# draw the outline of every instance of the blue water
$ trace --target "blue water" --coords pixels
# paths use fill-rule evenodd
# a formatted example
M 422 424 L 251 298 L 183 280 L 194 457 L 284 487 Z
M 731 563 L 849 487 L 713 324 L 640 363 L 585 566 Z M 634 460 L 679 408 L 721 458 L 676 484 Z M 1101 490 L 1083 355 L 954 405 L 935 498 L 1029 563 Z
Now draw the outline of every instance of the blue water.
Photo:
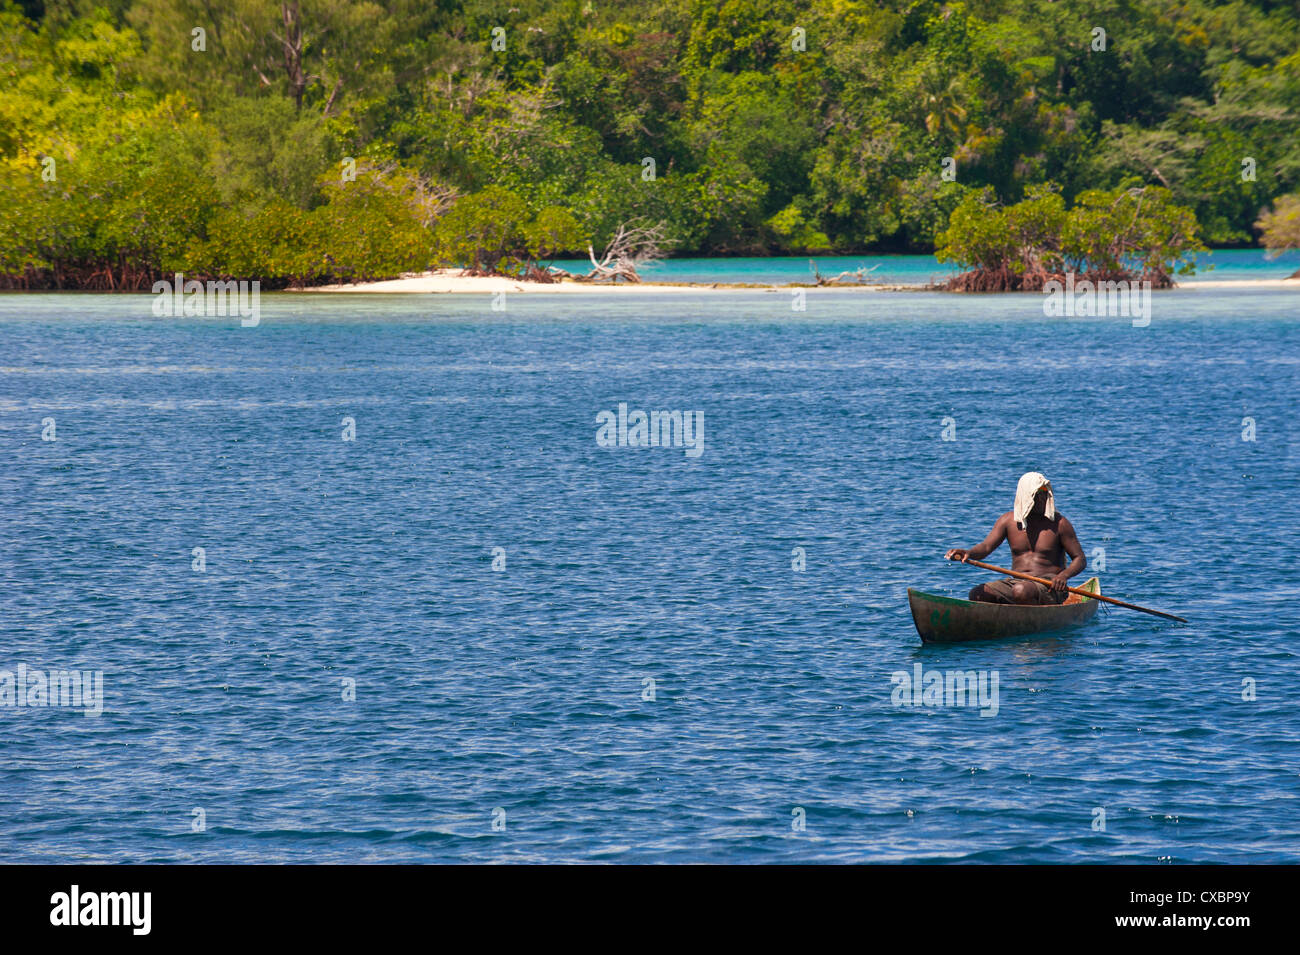
M 1300 854 L 1297 665 L 1300 326 L 1294 292 L 1190 290 L 1159 294 L 1149 328 L 1120 319 L 1043 320 L 1038 296 L 810 293 L 802 314 L 780 293 L 514 297 L 496 314 L 487 296 L 264 296 L 259 328 L 224 319 L 153 320 L 143 296 L 0 297 L 0 667 L 102 669 L 108 706 L 98 719 L 67 708 L 0 708 L 0 818 L 7 861 L 618 861 L 1294 862 Z M 984 575 L 941 560 L 944 549 L 980 540 L 1028 468 L 1044 470 L 1090 555 L 1104 547 L 1106 591 L 1190 617 L 1187 627 L 1116 609 L 1080 630 L 1043 639 L 922 648 L 906 609 L 907 586 L 959 595 Z M 618 406 L 703 411 L 705 451 L 598 447 L 595 415 Z M 1000 709 L 894 706 L 890 674 L 915 667 L 998 672 Z M 791 570 L 793 548 L 806 548 L 806 571 Z M 193 548 L 206 548 L 206 571 L 192 570 Z
M 823 278 L 830 279 L 845 271 L 852 272 L 860 267 L 868 270 L 867 280 L 872 283 L 891 285 L 929 285 L 941 282 L 960 271 L 942 263 L 929 255 L 843 256 L 793 256 L 666 259 L 648 263 L 638 270 L 645 281 L 711 284 L 773 284 L 814 283 L 815 275 L 811 263 L 815 263 Z M 584 275 L 592 269 L 588 261 L 564 260 L 553 264 L 576 275 Z
M 923 285 L 940 283 L 960 271 L 927 255 L 841 256 L 816 255 L 759 257 L 667 259 L 647 264 L 640 271 L 644 280 L 658 282 L 742 284 L 773 284 L 810 283 L 815 278 L 809 261 L 814 261 L 823 278 L 831 278 L 842 272 L 865 268 L 869 282 L 890 285 Z M 1293 252 L 1273 259 L 1268 258 L 1263 249 L 1215 250 L 1195 256 L 1197 271 L 1194 275 L 1176 277 L 1179 283 L 1188 284 L 1206 280 L 1285 279 L 1300 269 L 1300 256 Z M 575 274 L 585 274 L 591 269 L 587 261 L 565 260 L 553 264 Z

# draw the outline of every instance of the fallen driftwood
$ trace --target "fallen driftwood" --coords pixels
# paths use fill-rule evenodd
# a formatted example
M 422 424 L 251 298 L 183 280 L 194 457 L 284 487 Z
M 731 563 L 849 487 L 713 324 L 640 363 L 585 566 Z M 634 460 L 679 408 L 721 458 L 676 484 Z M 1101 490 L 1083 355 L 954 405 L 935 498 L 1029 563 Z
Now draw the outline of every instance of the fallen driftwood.
M 858 284 L 865 284 L 869 274 L 879 268 L 879 263 L 869 268 L 861 267 L 855 270 L 846 270 L 833 277 L 826 277 L 822 276 L 814 260 L 810 259 L 810 266 L 817 285 L 822 286 L 841 284 L 846 284 L 849 277 L 855 278 Z
M 632 283 L 640 283 L 638 267 L 655 260 L 663 258 L 668 244 L 663 224 L 646 225 L 638 219 L 627 223 L 620 224 L 604 250 L 602 257 L 598 261 L 592 244 L 588 243 L 589 258 L 593 267 L 592 271 L 581 280 L 589 281 L 610 281 L 617 282 L 620 278 Z

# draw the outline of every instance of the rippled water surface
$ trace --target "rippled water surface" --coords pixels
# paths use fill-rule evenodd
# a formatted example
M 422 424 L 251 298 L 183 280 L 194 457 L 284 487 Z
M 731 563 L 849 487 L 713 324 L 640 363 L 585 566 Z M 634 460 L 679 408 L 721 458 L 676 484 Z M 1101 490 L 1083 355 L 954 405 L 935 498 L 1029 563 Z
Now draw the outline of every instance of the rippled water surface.
M 502 313 L 484 296 L 263 296 L 260 327 L 225 319 L 153 319 L 147 296 L 9 296 L 0 303 L 0 667 L 102 670 L 107 704 L 97 719 L 66 708 L 0 707 L 0 817 L 9 861 L 684 861 L 1293 862 L 1300 850 L 1300 717 L 1297 713 L 1300 301 L 1293 291 L 1187 290 L 1158 294 L 1149 328 L 1120 319 L 1043 320 L 1040 297 L 809 292 L 807 312 L 792 312 L 788 293 L 511 297 Z M 941 560 L 944 549 L 980 540 L 1028 468 L 1046 472 L 1110 592 L 1190 617 L 1187 627 L 1116 609 L 1057 637 L 922 648 L 906 608 L 906 587 L 960 595 L 984 575 Z M 702 411 L 704 452 L 598 447 L 596 415 L 624 402 L 632 409 Z M 914 668 L 998 672 L 999 708 L 894 706 L 891 674 Z

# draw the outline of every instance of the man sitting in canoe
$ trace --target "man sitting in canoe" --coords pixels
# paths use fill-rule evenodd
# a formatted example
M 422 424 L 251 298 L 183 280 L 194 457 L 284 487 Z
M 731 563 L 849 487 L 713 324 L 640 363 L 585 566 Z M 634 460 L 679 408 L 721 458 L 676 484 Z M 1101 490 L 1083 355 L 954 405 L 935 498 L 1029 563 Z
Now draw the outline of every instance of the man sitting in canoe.
M 1010 577 L 976 586 L 969 593 L 969 600 L 1002 603 L 1027 604 L 1060 604 L 1068 597 L 1067 581 L 1086 568 L 1087 561 L 1071 523 L 1056 510 L 1050 482 L 1039 472 L 1028 472 L 1019 479 L 1012 511 L 1002 514 L 984 541 L 969 550 L 951 549 L 946 556 L 950 559 L 982 559 L 997 549 L 1005 538 L 1013 554 L 1012 570 L 1051 579 L 1051 586 Z M 1063 553 L 1072 557 L 1069 565 L 1062 569 Z

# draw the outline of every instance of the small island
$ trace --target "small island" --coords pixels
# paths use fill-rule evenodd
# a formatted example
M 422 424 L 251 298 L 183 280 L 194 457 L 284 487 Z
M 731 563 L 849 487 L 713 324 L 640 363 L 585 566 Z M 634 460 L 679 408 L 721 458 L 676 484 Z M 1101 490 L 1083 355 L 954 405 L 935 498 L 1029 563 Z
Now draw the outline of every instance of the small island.
M 1051 281 L 1135 281 L 1168 288 L 1204 248 L 1300 247 L 1300 170 L 1290 157 L 1300 133 L 1295 56 L 1300 18 L 1292 11 L 1191 2 L 1172 30 L 1161 5 L 1142 0 L 1119 22 L 1099 27 L 1090 5 L 1063 0 L 1044 18 L 1029 4 L 936 3 L 727 9 L 555 3 L 477 12 L 370 4 L 238 3 L 197 16 L 184 0 L 138 0 L 106 6 L 24 3 L 0 9 L 0 59 L 10 80 L 0 92 L 0 287 L 19 290 L 146 291 L 177 273 L 203 281 L 256 281 L 264 291 L 422 282 L 444 289 L 644 285 L 643 265 L 663 257 L 812 256 L 813 287 L 880 287 L 866 271 L 835 257 L 919 252 L 960 270 L 941 286 L 954 291 L 1038 291 Z M 1240 36 L 1271 37 L 1243 47 Z

